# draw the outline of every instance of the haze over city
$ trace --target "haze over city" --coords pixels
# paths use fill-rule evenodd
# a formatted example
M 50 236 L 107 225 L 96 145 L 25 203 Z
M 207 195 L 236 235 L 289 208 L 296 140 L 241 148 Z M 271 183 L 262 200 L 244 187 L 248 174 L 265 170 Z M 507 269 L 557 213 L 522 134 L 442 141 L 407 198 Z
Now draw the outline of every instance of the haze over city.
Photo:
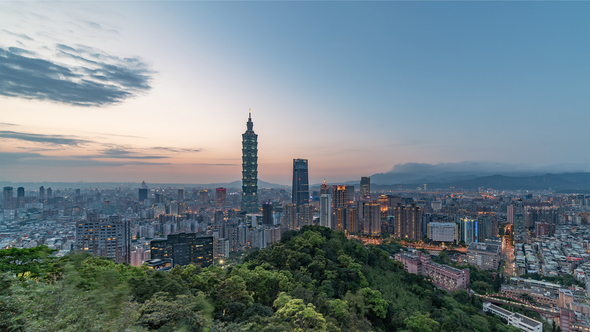
M 310 183 L 356 180 L 411 163 L 440 164 L 439 168 L 473 165 L 500 172 L 527 171 L 550 172 L 590 171 L 590 144 L 587 136 L 590 120 L 590 3 L 586 2 L 221 2 L 26 3 L 4 2 L 0 4 L 0 162 L 2 181 L 126 181 L 158 183 L 206 183 L 235 181 L 241 179 L 241 143 L 250 107 L 258 140 L 258 178 L 271 183 L 290 184 L 293 158 L 308 158 Z

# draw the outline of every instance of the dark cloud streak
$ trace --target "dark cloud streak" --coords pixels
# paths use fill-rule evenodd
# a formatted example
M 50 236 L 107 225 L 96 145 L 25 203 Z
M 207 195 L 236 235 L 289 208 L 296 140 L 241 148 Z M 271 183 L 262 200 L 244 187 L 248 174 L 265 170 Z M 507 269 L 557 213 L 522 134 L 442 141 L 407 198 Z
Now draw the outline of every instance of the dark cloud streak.
M 0 131 L 0 139 L 12 139 L 33 142 L 50 144 L 55 145 L 78 146 L 93 142 L 87 140 L 60 135 L 48 135 L 25 133 L 21 133 L 13 131 Z
M 104 106 L 118 103 L 147 91 L 151 88 L 149 84 L 152 73 L 143 62 L 134 58 L 121 58 L 108 55 L 98 50 L 85 46 L 75 48 L 59 43 L 56 47 L 59 55 L 68 57 L 77 61 L 78 65 L 69 65 L 61 64 L 45 59 L 25 56 L 35 54 L 24 49 L 12 47 L 7 49 L 0 48 L 0 95 L 29 99 L 53 101 L 78 106 Z

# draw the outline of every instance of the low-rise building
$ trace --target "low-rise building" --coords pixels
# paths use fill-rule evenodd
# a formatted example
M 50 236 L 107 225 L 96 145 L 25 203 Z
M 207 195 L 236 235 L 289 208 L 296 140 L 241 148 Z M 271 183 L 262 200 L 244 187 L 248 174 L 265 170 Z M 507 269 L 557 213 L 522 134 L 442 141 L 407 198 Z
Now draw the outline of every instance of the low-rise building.
M 405 268 L 409 273 L 420 274 L 425 276 L 431 280 L 436 285 L 442 288 L 453 291 L 460 290 L 469 290 L 470 282 L 470 278 L 469 269 L 464 269 L 462 270 L 448 266 L 435 263 L 430 260 L 430 256 L 417 251 L 413 253 L 407 252 L 399 253 L 395 255 L 395 260 L 403 263 Z
M 543 324 L 540 322 L 520 314 L 514 313 L 499 307 L 489 302 L 484 302 L 483 307 L 483 312 L 490 312 L 499 316 L 507 321 L 509 325 L 515 326 L 523 331 L 528 332 L 543 332 Z

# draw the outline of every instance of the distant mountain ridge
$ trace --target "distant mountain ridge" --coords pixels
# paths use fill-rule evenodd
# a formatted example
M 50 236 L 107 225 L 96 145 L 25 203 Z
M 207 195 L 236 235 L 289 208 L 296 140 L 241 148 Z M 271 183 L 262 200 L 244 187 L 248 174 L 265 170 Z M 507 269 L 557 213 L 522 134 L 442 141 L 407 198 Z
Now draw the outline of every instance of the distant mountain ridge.
M 419 187 L 423 188 L 425 183 L 428 189 L 457 189 L 476 190 L 483 187 L 485 189 L 491 188 L 497 190 L 547 190 L 569 192 L 573 193 L 577 192 L 582 193 L 590 192 L 590 172 L 582 172 L 578 173 L 549 174 L 529 176 L 516 176 L 494 175 L 462 180 L 450 181 L 431 182 L 423 181 L 419 182 L 390 185 L 371 184 L 371 188 L 375 190 L 415 189 Z
M 141 187 L 141 183 L 133 182 L 20 182 L 0 181 L 0 186 L 10 186 L 17 187 L 21 186 L 28 190 L 32 190 L 37 189 L 41 186 L 50 187 L 53 189 L 58 189 L 71 188 L 75 189 L 96 188 L 115 188 L 119 187 L 132 188 L 137 188 Z M 220 187 L 229 188 L 241 188 L 242 182 L 240 180 L 232 182 L 224 183 L 194 184 L 186 183 L 150 183 L 146 182 L 149 188 L 175 187 L 178 188 L 216 188 Z M 273 188 L 289 188 L 289 186 L 271 183 L 260 180 L 258 180 L 258 187 L 262 189 Z

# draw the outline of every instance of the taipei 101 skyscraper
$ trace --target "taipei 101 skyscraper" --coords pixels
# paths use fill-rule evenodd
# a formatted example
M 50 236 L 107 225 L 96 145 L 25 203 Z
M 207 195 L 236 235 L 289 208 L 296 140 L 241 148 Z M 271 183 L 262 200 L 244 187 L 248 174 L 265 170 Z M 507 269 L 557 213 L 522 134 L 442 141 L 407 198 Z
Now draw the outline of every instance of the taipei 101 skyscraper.
M 257 134 L 254 133 L 253 128 L 253 123 L 251 117 L 251 111 L 250 109 L 247 124 L 247 130 L 242 136 L 242 187 L 242 191 L 241 212 L 250 213 L 255 213 L 259 212 L 259 208 L 257 190 Z

